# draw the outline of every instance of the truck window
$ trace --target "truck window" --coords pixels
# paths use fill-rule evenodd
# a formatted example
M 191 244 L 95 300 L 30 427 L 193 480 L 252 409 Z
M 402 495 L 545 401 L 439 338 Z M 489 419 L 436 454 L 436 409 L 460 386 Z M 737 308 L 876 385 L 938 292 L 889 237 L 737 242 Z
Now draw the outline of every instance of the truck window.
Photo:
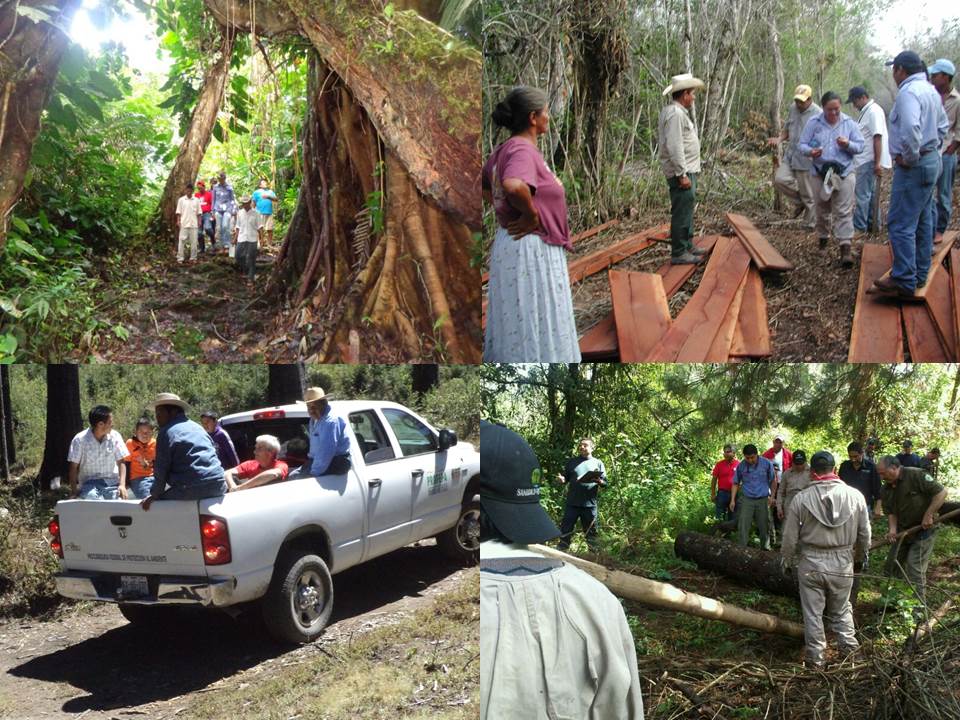
M 383 411 L 384 415 L 398 439 L 403 457 L 437 451 L 437 438 L 431 429 L 411 415 L 403 411 L 393 408 L 385 408 Z
M 350 413 L 349 420 L 362 456 L 368 465 L 386 460 L 394 459 L 395 453 L 387 437 L 381 422 L 373 410 Z
M 240 461 L 252 460 L 256 436 L 267 434 L 276 436 L 282 445 L 278 458 L 287 463 L 292 470 L 306 462 L 308 456 L 309 444 L 307 433 L 308 418 L 287 418 L 246 421 L 227 424 L 223 426 L 232 439 Z

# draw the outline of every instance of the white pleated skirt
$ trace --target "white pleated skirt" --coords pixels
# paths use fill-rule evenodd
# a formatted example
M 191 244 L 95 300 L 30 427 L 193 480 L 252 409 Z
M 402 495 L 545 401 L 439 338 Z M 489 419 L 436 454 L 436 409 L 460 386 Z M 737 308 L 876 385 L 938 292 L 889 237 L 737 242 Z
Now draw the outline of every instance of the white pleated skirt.
M 580 362 L 581 358 L 574 318 L 572 300 L 564 247 L 547 244 L 534 233 L 515 241 L 504 228 L 499 227 L 495 236 L 490 259 L 490 274 L 488 284 L 488 301 L 483 362 L 508 363 L 541 362 Z

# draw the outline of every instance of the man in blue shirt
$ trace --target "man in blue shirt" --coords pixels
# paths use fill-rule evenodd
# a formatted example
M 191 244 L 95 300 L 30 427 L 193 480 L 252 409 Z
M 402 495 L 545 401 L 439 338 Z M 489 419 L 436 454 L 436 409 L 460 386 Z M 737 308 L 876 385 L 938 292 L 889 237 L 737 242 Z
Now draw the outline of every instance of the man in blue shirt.
M 854 168 L 854 157 L 864 149 L 864 140 L 858 125 L 853 119 L 841 112 L 841 99 L 837 93 L 829 91 L 821 99 L 822 113 L 809 120 L 802 133 L 798 145 L 798 151 L 812 159 L 811 177 L 817 212 L 816 230 L 819 237 L 819 246 L 822 251 L 828 246 L 832 220 L 834 234 L 839 246 L 841 265 L 846 268 L 853 267 L 851 246 L 854 233 L 853 216 L 856 199 L 856 174 Z
M 231 239 L 233 226 L 238 208 L 233 188 L 226 180 L 226 172 L 220 171 L 218 178 L 218 182 L 213 188 L 213 210 L 216 220 L 219 243 L 224 249 L 228 249 L 232 246 Z
M 185 413 L 186 405 L 176 394 L 162 393 L 157 395 L 154 402 L 158 430 L 154 468 L 155 482 L 150 494 L 140 504 L 146 512 L 155 500 L 189 500 L 220 496 L 228 492 L 223 470 L 209 434 L 198 424 L 188 419 Z
M 774 504 L 777 488 L 776 477 L 773 464 L 770 460 L 759 455 L 757 447 L 753 444 L 748 444 L 743 447 L 743 461 L 739 463 L 734 473 L 730 508 L 730 512 L 736 512 L 739 503 L 738 523 L 739 545 L 748 546 L 752 525 L 756 522 L 762 548 L 769 551 L 771 547 L 768 529 L 769 508 Z
M 263 178 L 259 181 L 259 187 L 252 195 L 260 221 L 260 228 L 266 233 L 267 239 L 267 247 L 272 247 L 273 242 L 274 224 L 273 210 L 277 197 L 273 190 L 269 188 L 267 179 Z
M 310 458 L 309 465 L 305 465 L 296 474 L 300 476 L 308 474 L 312 476 L 347 474 L 352 465 L 350 454 L 350 441 L 346 429 L 346 421 L 341 417 L 332 413 L 329 401 L 330 395 L 325 394 L 323 388 L 311 387 L 305 393 L 305 400 L 310 418 L 308 423 L 309 451 Z
M 908 300 L 915 300 L 915 290 L 924 286 L 930 269 L 935 219 L 934 191 L 941 168 L 940 148 L 947 129 L 947 120 L 939 94 L 927 80 L 926 67 L 918 55 L 910 51 L 903 51 L 887 64 L 893 66 L 892 72 L 899 89 L 890 117 L 890 133 L 889 148 L 894 164 L 894 173 L 888 217 L 888 230 L 893 259 L 890 277 L 876 280 L 872 289 L 877 292 Z
M 913 444 L 911 440 L 908 439 L 903 441 L 902 446 L 903 452 L 896 455 L 897 459 L 903 467 L 921 467 L 922 459 L 913 450 Z

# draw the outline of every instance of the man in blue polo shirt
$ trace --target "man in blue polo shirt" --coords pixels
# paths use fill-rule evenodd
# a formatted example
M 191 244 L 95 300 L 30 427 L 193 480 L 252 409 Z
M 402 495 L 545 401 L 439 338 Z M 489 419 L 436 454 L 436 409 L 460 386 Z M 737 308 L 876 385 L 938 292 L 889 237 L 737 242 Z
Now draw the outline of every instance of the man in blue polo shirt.
M 931 264 L 935 217 L 934 191 L 941 168 L 940 149 L 949 125 L 939 93 L 927 80 L 926 66 L 917 54 L 911 51 L 903 51 L 886 65 L 892 65 L 893 77 L 899 88 L 890 117 L 889 151 L 894 163 L 894 173 L 888 217 L 888 230 L 893 263 L 889 277 L 876 279 L 872 291 L 908 300 L 916 300 L 915 291 L 925 285 Z
M 252 195 L 252 199 L 255 205 L 259 220 L 259 228 L 264 231 L 266 238 L 266 247 L 272 247 L 274 230 L 274 203 L 277 202 L 277 196 L 270 187 L 266 178 L 262 178 L 259 182 L 259 187 Z
M 756 523 L 763 550 L 771 550 L 768 528 L 768 509 L 773 503 L 777 489 L 776 477 L 773 464 L 770 460 L 759 455 L 757 447 L 753 444 L 748 444 L 743 447 L 743 461 L 739 463 L 734 472 L 730 511 L 735 512 L 739 503 L 738 525 L 739 545 L 746 546 L 749 542 L 752 525 Z

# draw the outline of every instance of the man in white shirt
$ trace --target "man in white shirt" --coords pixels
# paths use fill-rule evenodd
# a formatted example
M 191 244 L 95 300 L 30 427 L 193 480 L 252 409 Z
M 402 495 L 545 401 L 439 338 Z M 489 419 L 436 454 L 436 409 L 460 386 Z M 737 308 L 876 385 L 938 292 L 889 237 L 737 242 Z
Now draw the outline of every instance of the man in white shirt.
M 860 112 L 857 121 L 865 142 L 864 150 L 854 157 L 853 163 L 856 176 L 856 204 L 853 221 L 855 230 L 859 232 L 872 232 L 878 229 L 873 227 L 875 203 L 880 202 L 876 190 L 876 179 L 881 177 L 884 169 L 889 170 L 892 166 L 888 148 L 888 135 L 885 112 L 868 94 L 863 86 L 856 86 L 850 89 L 846 103 L 852 104 Z
M 481 694 L 480 720 L 575 718 L 585 720 L 643 720 L 643 709 L 634 642 L 621 604 L 603 584 L 577 568 L 538 554 L 527 545 L 557 538 L 561 533 L 539 503 L 541 469 L 533 450 L 520 436 L 501 425 L 481 421 L 480 436 L 482 459 L 480 475 L 481 514 L 480 518 Z
M 126 499 L 126 488 L 121 489 L 126 477 L 126 467 L 123 461 L 129 453 L 121 434 L 113 429 L 113 417 L 111 408 L 99 404 L 91 410 L 88 416 L 90 427 L 76 435 L 71 442 L 68 454 L 68 477 L 71 490 L 71 497 L 83 499 Z
M 185 194 L 178 199 L 176 211 L 178 234 L 178 243 L 177 260 L 181 265 L 185 259 L 185 253 L 189 247 L 190 262 L 195 262 L 197 258 L 198 231 L 202 214 L 202 205 L 200 199 L 194 196 L 193 190 L 194 186 L 192 182 L 187 182 L 185 186 Z
M 245 274 L 251 283 L 254 279 L 261 227 L 259 214 L 252 208 L 251 198 L 248 194 L 240 198 L 241 207 L 237 215 L 237 223 L 233 231 L 233 242 L 236 247 L 235 256 L 237 266 L 241 273 Z

